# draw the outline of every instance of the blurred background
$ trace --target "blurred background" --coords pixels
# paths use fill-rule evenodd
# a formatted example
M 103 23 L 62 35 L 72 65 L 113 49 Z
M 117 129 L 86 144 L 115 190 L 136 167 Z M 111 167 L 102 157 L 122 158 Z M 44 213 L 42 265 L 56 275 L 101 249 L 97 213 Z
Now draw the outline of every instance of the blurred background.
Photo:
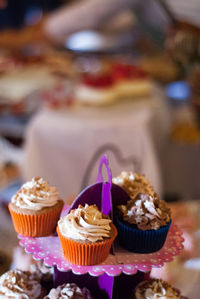
M 0 0 L 0 208 L 0 273 L 5 272 L 11 265 L 16 264 L 23 253 L 16 247 L 18 243 L 7 210 L 7 205 L 12 195 L 18 190 L 22 183 L 36 176 L 41 176 L 51 184 L 56 185 L 67 204 L 83 188 L 96 180 L 97 160 L 103 152 L 108 154 L 113 176 L 125 169 L 145 174 L 162 198 L 169 202 L 176 220 L 183 229 L 185 238 L 185 249 L 182 255 L 171 264 L 158 271 L 153 271 L 152 275 L 164 278 L 179 288 L 191 299 L 198 299 L 200 290 L 199 282 L 200 274 L 200 226 L 198 214 L 200 210 L 200 158 L 200 2 L 196 0 L 187 1 L 183 0 L 74 0 L 68 1 L 60 0 Z

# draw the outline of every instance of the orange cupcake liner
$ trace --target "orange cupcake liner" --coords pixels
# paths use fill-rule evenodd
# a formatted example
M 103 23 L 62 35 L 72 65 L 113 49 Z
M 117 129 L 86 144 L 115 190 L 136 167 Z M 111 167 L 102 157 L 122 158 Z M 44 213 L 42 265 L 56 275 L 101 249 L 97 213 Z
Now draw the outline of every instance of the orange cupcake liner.
M 40 237 L 49 235 L 55 232 L 56 226 L 60 216 L 64 203 L 63 204 L 63 205 L 54 209 L 47 213 L 37 215 L 31 215 L 18 213 L 12 210 L 10 203 L 8 206 L 11 216 L 15 230 L 17 233 L 25 236 L 34 237 Z
M 60 232 L 58 225 L 57 227 L 57 231 L 61 244 L 61 245 L 65 259 L 69 262 L 73 264 L 85 266 L 93 265 L 102 263 L 107 257 L 109 254 L 111 246 L 113 242 L 117 235 L 117 230 L 113 223 L 111 225 L 112 229 L 114 232 L 113 236 L 109 239 L 102 241 L 94 243 L 80 243 L 70 239 L 65 238 Z

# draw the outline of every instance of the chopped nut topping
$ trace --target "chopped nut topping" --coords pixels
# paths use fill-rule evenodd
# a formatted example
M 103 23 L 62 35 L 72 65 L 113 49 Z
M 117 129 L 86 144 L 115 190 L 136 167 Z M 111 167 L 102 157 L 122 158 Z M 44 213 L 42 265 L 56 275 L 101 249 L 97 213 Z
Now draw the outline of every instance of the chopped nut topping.
M 152 196 L 154 196 L 154 192 L 155 193 L 153 188 L 150 184 L 150 182 L 146 179 L 145 175 L 140 175 L 136 173 L 123 171 L 118 177 L 113 178 L 113 183 L 118 185 L 122 187 L 128 194 L 131 198 L 132 199 L 133 199 L 140 193 L 148 194 Z

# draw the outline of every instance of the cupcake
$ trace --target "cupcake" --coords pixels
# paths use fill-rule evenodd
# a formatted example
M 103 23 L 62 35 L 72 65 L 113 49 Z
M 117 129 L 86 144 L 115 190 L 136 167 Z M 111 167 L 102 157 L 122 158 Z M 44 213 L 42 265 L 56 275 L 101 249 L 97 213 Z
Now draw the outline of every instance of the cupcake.
M 149 279 L 151 280 L 144 281 L 139 284 L 136 288 L 135 290 L 135 294 L 134 298 L 137 299 L 155 299 L 159 298 L 168 299 L 187 299 L 186 297 L 182 296 L 181 297 L 180 291 L 176 289 L 170 285 L 166 282 L 160 279 Z
M 84 208 L 80 204 L 77 209 L 72 210 L 68 215 L 59 220 L 57 228 L 57 232 L 60 239 L 61 245 L 63 250 L 64 258 L 71 263 L 79 265 L 91 265 L 98 264 L 102 262 L 106 259 L 109 254 L 111 246 L 117 234 L 117 230 L 108 216 L 103 215 L 98 209 L 96 205 L 91 205 L 85 204 Z
M 41 178 L 37 177 L 38 178 L 34 178 L 29 182 L 25 183 L 17 193 L 13 196 L 9 205 L 9 209 L 16 232 L 25 236 L 36 237 L 40 237 L 49 235 L 54 233 L 61 212 L 64 204 L 63 200 L 59 199 L 59 195 L 56 187 L 52 187 L 45 181 Z
M 136 197 L 129 200 L 126 205 L 119 205 L 115 211 L 114 215 L 115 221 L 116 226 L 118 230 L 118 237 L 120 245 L 125 248 L 133 252 L 138 253 L 151 253 L 160 250 L 164 245 L 171 222 L 171 212 L 164 200 L 160 200 L 155 193 L 153 197 L 149 194 L 138 193 Z
M 153 187 L 151 186 L 149 181 L 148 181 L 144 175 L 140 175 L 136 173 L 123 171 L 120 175 L 114 178 L 113 178 L 112 182 L 117 185 L 124 189 L 130 197 L 132 199 L 133 199 L 140 193 L 146 193 L 152 196 L 155 194 Z
M 15 298 L 23 299 L 21 298 L 38 299 L 43 298 L 45 294 L 45 292 L 42 288 L 38 280 L 28 271 L 23 271 L 16 269 L 11 271 L 10 271 L 3 274 L 0 278 L 0 298 L 3 299 L 3 298 L 8 299 L 17 299 Z
M 66 283 L 68 284 L 64 284 L 52 289 L 47 296 L 44 297 L 44 299 L 59 299 L 63 298 L 76 299 L 92 299 L 91 295 L 88 289 L 85 288 L 81 289 L 75 284 L 73 283 Z

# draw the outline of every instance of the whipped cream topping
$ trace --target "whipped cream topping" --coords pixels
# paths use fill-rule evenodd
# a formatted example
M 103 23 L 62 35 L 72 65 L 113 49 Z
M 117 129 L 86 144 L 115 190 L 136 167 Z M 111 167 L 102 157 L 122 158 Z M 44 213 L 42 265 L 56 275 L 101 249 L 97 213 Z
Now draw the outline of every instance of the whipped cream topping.
M 41 293 L 41 286 L 39 283 L 30 272 L 26 271 L 22 271 L 17 269 L 7 272 L 0 277 L 0 297 L 5 296 L 6 298 L 25 299 L 34 299 L 39 297 Z
M 148 281 L 145 281 L 139 284 L 136 289 L 136 299 L 180 299 L 181 297 L 178 291 L 172 287 L 166 282 L 162 280 L 156 279 L 152 279 Z
M 150 183 L 146 178 L 144 175 L 140 175 L 136 173 L 123 171 L 120 175 L 112 179 L 112 182 L 117 185 L 118 185 L 124 189 L 127 192 L 131 199 L 135 198 L 139 193 L 147 193 L 151 195 L 152 197 L 154 194 L 154 190 Z
M 49 294 L 45 297 L 43 298 L 46 299 L 79 299 L 83 298 L 84 299 L 85 297 L 82 291 L 76 284 L 72 283 L 68 283 L 57 287 L 56 289 L 52 289 Z
M 43 208 L 50 207 L 56 204 L 59 199 L 59 196 L 57 188 L 49 186 L 49 184 L 41 178 L 39 177 L 35 177 L 37 178 L 34 178 L 30 181 L 22 185 L 22 186 L 18 192 L 12 197 L 11 202 L 21 209 L 40 210 Z
M 158 229 L 163 226 L 167 225 L 169 223 L 171 216 L 171 212 L 167 205 L 165 201 L 159 199 L 157 195 L 152 196 L 148 194 L 139 193 L 135 198 L 127 202 L 127 205 L 122 205 L 118 206 L 121 213 L 124 221 L 126 221 L 131 224 L 136 224 L 139 229 L 144 230 Z
M 60 232 L 64 237 L 76 240 L 80 240 L 94 242 L 103 240 L 105 238 L 109 238 L 110 236 L 111 228 L 110 224 L 111 220 L 101 213 L 98 209 L 96 205 L 91 205 L 85 204 L 85 207 L 80 205 L 77 209 L 72 210 L 68 215 L 59 220 L 58 224 Z

